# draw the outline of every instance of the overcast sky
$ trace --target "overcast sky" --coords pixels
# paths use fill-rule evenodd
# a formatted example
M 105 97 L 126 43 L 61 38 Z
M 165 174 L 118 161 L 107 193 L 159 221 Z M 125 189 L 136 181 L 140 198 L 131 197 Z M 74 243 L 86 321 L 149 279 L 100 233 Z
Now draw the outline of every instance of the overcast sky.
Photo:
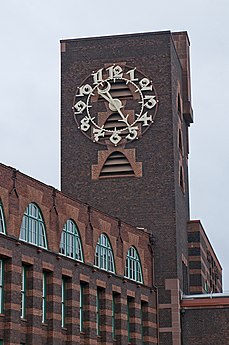
M 191 219 L 200 219 L 208 235 L 224 269 L 224 289 L 229 291 L 229 227 L 228 223 L 229 205 L 228 201 L 229 189 L 229 151 L 229 109 L 228 105 L 229 81 L 229 0 L 194 0 L 190 1 L 180 0 L 109 1 L 101 0 L 94 1 L 64 0 L 0 0 L 0 36 L 1 52 L 0 75 L 0 161 L 59 189 L 60 172 L 59 160 L 60 86 L 60 67 L 59 40 L 65 38 L 73 38 L 113 34 L 168 30 L 175 31 L 188 31 L 191 47 L 192 100 L 195 121 L 190 130 L 190 144 L 189 173 L 191 196 Z

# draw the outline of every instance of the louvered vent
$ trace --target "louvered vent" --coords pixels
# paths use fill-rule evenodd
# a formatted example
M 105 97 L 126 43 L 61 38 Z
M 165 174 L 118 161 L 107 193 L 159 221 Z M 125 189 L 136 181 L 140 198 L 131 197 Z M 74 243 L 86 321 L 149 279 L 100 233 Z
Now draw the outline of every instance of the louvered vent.
M 117 175 L 118 176 L 135 176 L 132 168 L 128 160 L 123 153 L 116 151 L 111 154 L 107 159 L 100 173 L 100 177 L 109 177 Z
M 132 98 L 132 93 L 129 88 L 125 81 L 121 80 L 120 81 L 116 80 L 115 83 L 112 83 L 110 93 L 113 99 L 117 98 L 119 99 L 126 98 Z M 104 99 L 100 94 L 99 96 L 99 100 L 104 101 Z
M 112 97 L 115 98 L 119 98 L 119 99 L 123 97 L 127 98 L 132 96 L 132 94 L 128 86 L 125 81 L 119 80 L 121 81 L 117 81 L 116 79 L 116 82 L 112 84 L 111 93 Z
M 104 129 L 111 130 L 111 131 L 113 130 L 114 131 L 116 127 L 117 130 L 121 130 L 126 127 L 126 124 L 119 120 L 122 120 L 120 115 L 118 113 L 114 113 L 109 116 L 104 125 Z M 112 132 L 105 132 L 105 134 L 104 138 L 107 138 L 111 136 Z M 122 136 L 126 136 L 128 134 L 127 131 L 127 130 L 123 131 L 122 131 L 120 135 Z

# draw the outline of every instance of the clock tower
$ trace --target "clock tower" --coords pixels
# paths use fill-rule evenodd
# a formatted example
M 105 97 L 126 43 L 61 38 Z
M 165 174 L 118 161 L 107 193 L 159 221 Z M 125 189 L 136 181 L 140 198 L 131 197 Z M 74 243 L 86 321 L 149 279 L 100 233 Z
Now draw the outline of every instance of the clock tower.
M 189 40 L 186 32 L 173 33 L 167 31 L 161 32 L 63 40 L 61 44 L 61 188 L 63 192 L 88 204 L 137 227 L 146 228 L 152 235 L 155 266 L 155 284 L 158 288 L 159 296 L 160 344 L 180 344 L 179 293 L 188 293 L 188 267 L 187 222 L 189 218 L 188 162 L 188 129 L 192 119 L 189 58 Z

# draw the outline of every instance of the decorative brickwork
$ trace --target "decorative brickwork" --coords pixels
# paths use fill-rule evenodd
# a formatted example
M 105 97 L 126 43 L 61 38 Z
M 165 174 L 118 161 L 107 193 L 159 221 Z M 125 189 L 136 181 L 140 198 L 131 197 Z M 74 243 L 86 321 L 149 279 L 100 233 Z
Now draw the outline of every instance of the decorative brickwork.
M 4 311 L 0 320 L 1 325 L 0 339 L 4 339 L 4 345 L 16 344 L 20 341 L 30 345 L 59 344 L 65 343 L 70 345 L 86 344 L 113 344 L 112 329 L 112 292 L 118 294 L 116 310 L 116 344 L 127 344 L 126 324 L 127 316 L 127 296 L 133 295 L 133 310 L 136 316 L 133 320 L 133 344 L 141 344 L 140 315 L 141 301 L 147 301 L 147 314 L 151 324 L 145 321 L 143 338 L 145 337 L 147 345 L 157 344 L 156 319 L 156 292 L 153 286 L 152 267 L 152 256 L 149 247 L 149 235 L 146 231 L 140 230 L 106 215 L 92 208 L 90 210 L 90 225 L 88 229 L 88 206 L 72 199 L 55 190 L 55 211 L 52 215 L 54 206 L 53 189 L 19 172 L 16 173 L 16 182 L 14 193 L 10 193 L 14 181 L 12 177 L 15 172 L 12 168 L 0 164 L 0 193 L 6 221 L 6 235 L 0 234 L 1 239 L 0 256 L 5 265 L 4 284 Z M 30 202 L 37 203 L 42 213 L 46 229 L 48 250 L 18 240 L 24 211 Z M 81 237 L 84 256 L 84 262 L 77 261 L 59 254 L 59 247 L 62 229 L 68 218 L 74 220 L 78 227 Z M 99 237 L 103 232 L 108 236 L 115 255 L 116 275 L 94 267 L 95 248 Z M 134 245 L 138 250 L 143 269 L 144 284 L 139 284 L 124 278 L 125 259 L 128 249 Z M 102 289 L 101 314 L 101 334 L 97 338 L 96 327 L 96 294 L 97 288 Z M 26 267 L 25 302 L 25 317 L 21 320 L 21 283 L 22 265 Z M 46 322 L 42 323 L 43 272 L 46 272 Z M 83 294 L 84 306 L 83 329 L 80 333 L 80 283 L 84 285 Z M 62 283 L 63 278 L 65 282 L 65 316 L 64 327 L 61 327 Z M 17 206 L 9 201 L 17 194 Z M 121 234 L 122 240 L 122 247 L 118 248 L 121 242 L 117 239 Z

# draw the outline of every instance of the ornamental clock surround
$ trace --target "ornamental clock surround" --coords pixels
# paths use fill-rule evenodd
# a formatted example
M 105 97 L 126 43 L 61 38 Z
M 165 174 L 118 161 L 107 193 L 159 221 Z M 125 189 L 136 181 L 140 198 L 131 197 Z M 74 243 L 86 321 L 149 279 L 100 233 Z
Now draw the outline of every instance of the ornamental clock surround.
M 89 77 L 85 79 L 81 86 L 77 87 L 74 99 L 73 108 L 74 118 L 79 129 L 94 142 L 101 144 L 114 146 L 121 145 L 136 139 L 140 138 L 153 122 L 157 111 L 158 101 L 152 81 L 134 67 L 130 67 L 125 64 L 109 64 L 96 71 L 93 71 Z

